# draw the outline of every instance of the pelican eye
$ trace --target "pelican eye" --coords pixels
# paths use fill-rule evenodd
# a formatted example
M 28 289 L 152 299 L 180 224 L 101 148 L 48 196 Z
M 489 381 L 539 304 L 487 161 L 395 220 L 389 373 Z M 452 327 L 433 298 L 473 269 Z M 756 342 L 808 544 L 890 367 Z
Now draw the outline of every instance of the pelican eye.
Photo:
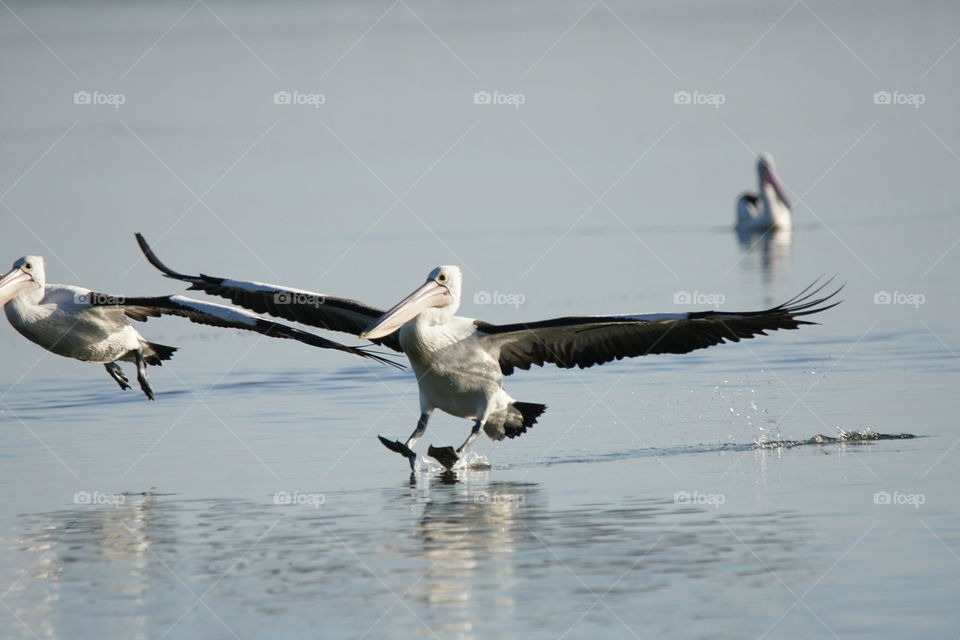
M 23 265 L 23 269 L 26 271 L 30 271 L 33 267 L 32 263 L 28 262 Z
M 446 274 L 442 273 L 436 277 L 436 282 L 440 284 L 444 284 L 448 281 L 448 277 Z

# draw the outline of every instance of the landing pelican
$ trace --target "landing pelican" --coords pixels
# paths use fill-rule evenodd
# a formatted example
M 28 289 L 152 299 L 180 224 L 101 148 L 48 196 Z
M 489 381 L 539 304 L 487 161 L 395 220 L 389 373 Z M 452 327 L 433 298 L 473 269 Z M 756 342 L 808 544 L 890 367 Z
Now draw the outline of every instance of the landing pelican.
M 777 175 L 772 155 L 764 152 L 758 157 L 757 166 L 759 189 L 758 193 L 743 192 L 737 203 L 737 219 L 736 228 L 738 232 L 763 231 L 774 229 L 789 230 L 792 226 L 792 214 L 791 207 Z
M 416 428 L 404 443 L 380 437 L 382 444 L 408 458 L 412 469 L 416 469 L 413 447 L 424 432 L 434 409 L 475 421 L 470 434 L 460 447 L 430 447 L 427 453 L 451 469 L 483 430 L 493 440 L 518 437 L 534 425 L 547 406 L 513 399 L 502 387 L 503 377 L 535 365 L 554 364 L 562 368 L 584 368 L 624 358 L 652 354 L 683 353 L 729 341 L 736 342 L 773 330 L 790 329 L 814 323 L 800 318 L 831 308 L 840 302 L 829 302 L 839 290 L 817 297 L 827 284 L 812 285 L 787 302 L 765 310 L 739 313 L 714 311 L 636 315 L 570 317 L 527 323 L 496 325 L 455 315 L 461 300 L 461 272 L 457 266 L 440 266 L 431 271 L 425 283 L 386 312 L 353 300 L 323 295 L 324 306 L 276 304 L 277 297 L 322 296 L 317 294 L 264 283 L 178 273 L 163 265 L 138 233 L 138 240 L 149 261 L 166 275 L 192 284 L 190 288 L 221 296 L 247 308 L 326 329 L 354 333 L 407 355 L 419 382 L 421 412 Z
M 11 325 L 27 339 L 56 354 L 83 361 L 103 364 L 111 377 L 125 390 L 132 388 L 117 362 L 123 361 L 136 363 L 138 383 L 148 399 L 155 400 L 146 365 L 160 366 L 163 361 L 170 359 L 177 348 L 149 342 L 133 327 L 128 318 L 144 321 L 149 317 L 168 315 L 182 316 L 196 323 L 254 331 L 271 337 L 293 339 L 318 347 L 335 349 L 396 365 L 391 362 L 361 349 L 345 346 L 304 331 L 267 320 L 245 310 L 194 300 L 181 296 L 125 298 L 97 293 L 81 287 L 46 283 L 44 261 L 41 256 L 25 256 L 15 262 L 12 269 L 0 278 L 0 302 Z

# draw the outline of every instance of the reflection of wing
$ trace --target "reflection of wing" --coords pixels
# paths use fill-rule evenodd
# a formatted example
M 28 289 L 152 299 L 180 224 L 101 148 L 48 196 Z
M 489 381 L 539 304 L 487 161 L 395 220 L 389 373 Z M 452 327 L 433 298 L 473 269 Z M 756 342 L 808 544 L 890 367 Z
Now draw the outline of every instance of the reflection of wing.
M 234 280 L 204 275 L 191 276 L 179 273 L 165 266 L 156 256 L 141 234 L 137 233 L 136 237 L 142 251 L 150 263 L 168 277 L 190 283 L 190 290 L 201 290 L 209 294 L 229 299 L 235 304 L 259 313 L 263 313 L 319 328 L 359 335 L 365 328 L 382 314 L 382 310 L 351 299 L 334 297 L 314 292 L 258 282 Z M 401 352 L 398 333 L 372 341 Z
M 129 298 L 114 297 L 91 292 L 88 297 L 91 305 L 99 307 L 112 307 L 122 309 L 125 315 L 136 320 L 145 321 L 150 317 L 169 315 L 184 317 L 196 323 L 225 328 L 233 328 L 252 331 L 271 337 L 296 340 L 317 347 L 337 350 L 376 360 L 403 369 L 401 365 L 362 348 L 350 347 L 299 329 L 265 319 L 245 310 L 218 304 L 195 300 L 182 296 L 145 297 Z
M 477 321 L 478 337 L 492 354 L 498 354 L 500 367 L 505 376 L 513 373 L 515 368 L 528 369 L 533 365 L 552 363 L 563 368 L 584 368 L 624 358 L 651 354 L 684 353 L 729 341 L 736 342 L 779 329 L 797 329 L 800 325 L 816 323 L 798 318 L 826 310 L 840 303 L 826 304 L 839 292 L 839 288 L 826 296 L 815 297 L 831 280 L 818 286 L 812 285 L 792 299 L 768 310 L 745 312 L 725 312 L 711 311 L 686 313 L 562 318 L 537 322 L 505 325 L 493 325 Z

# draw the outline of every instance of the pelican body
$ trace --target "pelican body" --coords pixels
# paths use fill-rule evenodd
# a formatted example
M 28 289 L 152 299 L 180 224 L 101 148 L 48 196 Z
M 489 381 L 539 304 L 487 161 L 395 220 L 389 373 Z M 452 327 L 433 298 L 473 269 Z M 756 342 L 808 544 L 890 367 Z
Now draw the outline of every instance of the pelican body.
M 475 421 L 470 435 L 459 449 L 430 447 L 430 454 L 450 469 L 482 430 L 493 440 L 519 436 L 535 423 L 546 405 L 516 401 L 502 388 L 503 373 L 495 351 L 485 344 L 476 320 L 455 315 L 460 303 L 462 275 L 457 266 L 442 266 L 432 270 L 424 284 L 370 324 L 359 337 L 375 340 L 399 330 L 399 345 L 409 359 L 419 384 L 421 415 L 415 430 L 405 443 L 381 439 L 385 446 L 406 456 L 414 468 L 416 456 L 411 449 L 424 433 L 429 419 L 435 409 Z
M 419 384 L 420 414 L 417 426 L 405 442 L 379 437 L 384 446 L 407 457 L 414 470 L 417 456 L 412 449 L 423 434 L 435 409 L 473 421 L 471 432 L 460 447 L 430 447 L 427 452 L 450 470 L 483 430 L 493 441 L 520 436 L 536 423 L 546 405 L 514 400 L 502 386 L 503 378 L 518 370 L 551 363 L 562 368 L 585 368 L 619 359 L 651 354 L 684 353 L 730 341 L 736 342 L 779 329 L 795 329 L 812 322 L 802 317 L 834 307 L 838 302 L 828 303 L 840 289 L 820 297 L 816 296 L 829 282 L 811 286 L 783 304 L 762 311 L 736 312 L 707 311 L 684 313 L 565 317 L 535 322 L 497 325 L 455 315 L 460 303 L 462 276 L 458 266 L 441 266 L 432 270 L 423 284 L 386 312 L 355 300 L 309 292 L 309 296 L 325 300 L 323 305 L 277 304 L 277 300 L 304 294 L 303 290 L 257 282 L 179 273 L 162 264 L 139 233 L 138 242 L 150 262 L 167 276 L 190 283 L 190 288 L 221 296 L 249 309 L 332 330 L 359 333 L 361 337 L 406 354 Z
M 446 327 L 426 326 L 412 321 L 401 330 L 400 343 L 409 358 L 420 388 L 422 415 L 429 416 L 435 408 L 460 418 L 475 419 L 492 440 L 517 437 L 536 422 L 536 418 L 546 409 L 546 405 L 516 401 L 502 388 L 503 376 L 498 363 L 479 343 L 475 329 L 471 328 L 464 332 L 449 332 Z M 454 338 L 456 343 L 441 346 L 433 341 L 438 335 L 445 339 Z
M 202 324 L 255 331 L 269 336 L 293 339 L 319 347 L 339 349 L 380 360 L 379 356 L 333 342 L 301 330 L 264 319 L 244 310 L 194 300 L 181 296 L 126 298 L 98 293 L 81 287 L 46 283 L 44 261 L 41 256 L 25 256 L 15 262 L 12 269 L 0 279 L 0 301 L 9 322 L 24 337 L 54 354 L 86 362 L 103 364 L 111 377 L 125 390 L 132 388 L 117 362 L 135 362 L 138 382 L 147 399 L 154 400 L 155 396 L 150 384 L 147 365 L 159 366 L 172 357 L 177 348 L 147 341 L 128 319 L 144 321 L 150 316 L 177 315 Z
M 21 335 L 52 353 L 86 362 L 103 364 L 111 377 L 124 389 L 131 388 L 117 361 L 135 362 L 141 388 L 148 399 L 155 399 L 146 369 L 147 364 L 158 365 L 171 358 L 177 348 L 149 342 L 143 338 L 123 316 L 123 312 L 90 304 L 91 291 L 68 285 L 46 284 L 44 261 L 41 256 L 25 256 L 15 262 L 12 269 L 0 281 L 0 299 L 9 322 Z
M 770 153 L 761 153 L 757 161 L 758 185 L 758 193 L 745 192 L 741 195 L 737 203 L 737 218 L 736 229 L 740 232 L 767 231 L 772 229 L 789 230 L 792 226 L 792 210 L 776 171 L 774 160 Z

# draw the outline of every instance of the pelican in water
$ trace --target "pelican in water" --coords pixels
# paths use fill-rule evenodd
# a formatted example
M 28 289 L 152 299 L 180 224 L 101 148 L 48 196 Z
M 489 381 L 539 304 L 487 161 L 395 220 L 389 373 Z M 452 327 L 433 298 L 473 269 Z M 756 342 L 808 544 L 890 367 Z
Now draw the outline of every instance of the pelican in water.
M 399 366 L 366 350 L 343 345 L 296 328 L 267 320 L 245 310 L 178 296 L 125 298 L 98 293 L 80 287 L 46 283 L 44 261 L 41 256 L 26 256 L 17 260 L 10 271 L 0 278 L 0 302 L 11 325 L 27 339 L 58 355 L 83 361 L 103 364 L 110 376 L 125 390 L 132 388 L 118 363 L 122 361 L 135 363 L 140 387 L 149 400 L 155 400 L 146 365 L 159 366 L 171 357 L 178 348 L 146 341 L 130 322 L 129 318 L 144 321 L 149 317 L 172 315 L 184 317 L 195 323 L 254 331 L 271 337 L 293 339 L 317 347 L 335 349 Z
M 788 230 L 792 227 L 792 210 L 776 171 L 774 160 L 771 154 L 764 152 L 759 155 L 757 162 L 759 189 L 758 193 L 745 192 L 739 198 L 737 204 L 737 219 L 736 228 L 738 232 L 766 231 L 775 229 Z
M 708 311 L 687 313 L 566 317 L 534 322 L 497 325 L 455 315 L 461 300 L 462 274 L 456 265 L 433 268 L 422 285 L 386 312 L 358 301 L 263 283 L 178 273 L 162 264 L 139 233 L 136 238 L 149 261 L 167 276 L 190 283 L 190 288 L 228 299 L 251 310 L 331 330 L 352 333 L 406 354 L 416 375 L 420 393 L 420 416 L 414 432 L 403 442 L 379 437 L 384 446 L 406 457 L 415 471 L 417 457 L 412 448 L 424 433 L 434 409 L 474 421 L 469 435 L 460 447 L 430 447 L 427 453 L 450 470 L 483 431 L 493 440 L 518 437 L 532 427 L 547 407 L 543 404 L 514 400 L 502 386 L 503 378 L 518 370 L 551 363 L 562 368 L 584 368 L 626 358 L 653 354 L 684 353 L 729 341 L 736 342 L 773 330 L 794 329 L 812 322 L 803 318 L 840 304 L 831 300 L 839 291 L 818 295 L 829 282 L 810 286 L 789 301 L 763 311 L 735 312 Z M 324 305 L 277 304 L 278 298 L 289 299 L 323 297 Z

